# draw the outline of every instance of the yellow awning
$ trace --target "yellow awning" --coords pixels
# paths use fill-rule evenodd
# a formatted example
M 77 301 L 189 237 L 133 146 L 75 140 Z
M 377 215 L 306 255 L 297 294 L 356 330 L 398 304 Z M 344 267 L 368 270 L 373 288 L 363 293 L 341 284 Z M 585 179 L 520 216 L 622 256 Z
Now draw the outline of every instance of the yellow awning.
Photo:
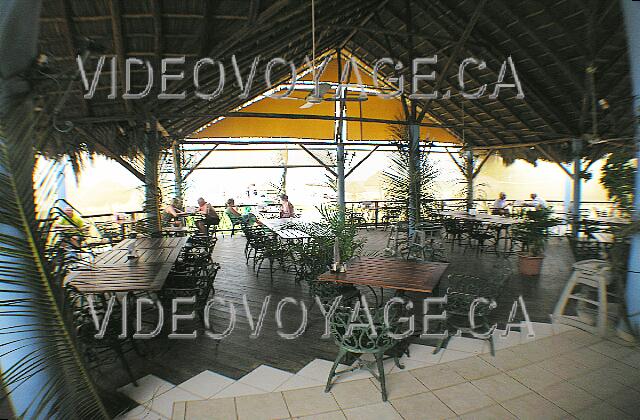
M 251 117 L 227 117 L 194 134 L 191 138 L 292 138 L 315 139 L 334 139 L 335 122 L 331 120 Z M 304 99 L 310 91 L 296 91 L 287 99 L 263 98 L 244 108 L 239 112 L 272 114 L 319 115 L 333 118 L 335 110 L 335 101 L 324 101 L 309 108 L 299 108 L 305 103 Z M 404 113 L 400 99 L 384 99 L 369 93 L 368 99 L 362 102 L 346 101 L 347 117 L 392 120 L 401 119 Z M 391 140 L 392 136 L 389 124 L 371 122 L 347 121 L 347 139 L 351 141 Z M 458 143 L 457 138 L 444 129 L 439 128 L 421 127 L 419 138 L 442 142 Z M 334 58 L 327 66 L 319 80 L 338 82 L 337 60 Z M 372 80 L 365 72 L 360 71 L 362 82 L 367 86 L 373 86 Z M 311 81 L 313 77 L 309 74 L 299 80 Z M 357 79 L 352 71 L 350 83 L 356 83 Z M 427 116 L 424 121 L 436 123 Z

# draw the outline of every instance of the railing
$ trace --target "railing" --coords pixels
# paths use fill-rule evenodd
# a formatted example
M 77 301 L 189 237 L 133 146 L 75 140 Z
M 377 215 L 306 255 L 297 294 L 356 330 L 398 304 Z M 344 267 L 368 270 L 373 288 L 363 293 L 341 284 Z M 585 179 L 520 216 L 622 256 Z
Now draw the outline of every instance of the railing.
M 388 224 L 404 207 L 405 203 L 397 201 L 379 200 L 367 200 L 363 201 L 349 201 L 345 203 L 350 211 L 364 215 L 359 221 L 361 225 L 378 227 Z M 583 201 L 581 205 L 581 214 L 586 215 L 596 209 L 609 213 L 614 212 L 614 203 L 606 201 Z M 446 198 L 433 200 L 446 209 L 466 209 L 466 198 Z M 213 205 L 214 209 L 218 212 L 221 221 L 217 231 L 231 231 L 231 224 L 224 212 L 225 205 Z M 82 215 L 82 218 L 97 223 L 114 221 L 114 213 L 102 213 L 100 214 Z M 258 207 L 268 207 L 273 214 L 278 212 L 279 204 L 270 204 L 266 206 L 260 206 L 253 204 L 240 204 L 236 207 L 252 212 L 256 212 Z M 558 200 L 547 200 L 548 204 L 553 207 L 558 216 L 564 216 L 564 201 Z M 144 210 L 117 212 L 129 217 L 129 222 L 134 222 L 144 216 Z M 476 203 L 481 204 L 477 207 L 488 209 L 494 201 L 493 199 L 477 199 Z

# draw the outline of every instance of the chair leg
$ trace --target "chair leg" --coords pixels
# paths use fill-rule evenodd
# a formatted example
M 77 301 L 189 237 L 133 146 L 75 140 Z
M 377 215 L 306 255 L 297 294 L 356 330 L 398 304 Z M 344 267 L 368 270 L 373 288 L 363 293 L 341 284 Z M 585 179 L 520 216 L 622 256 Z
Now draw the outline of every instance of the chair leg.
M 396 355 L 394 355 L 394 362 L 397 368 L 398 367 L 399 369 L 403 369 L 405 368 L 404 364 L 401 363 L 399 357 Z
M 269 259 L 270 267 L 269 265 L 270 275 L 270 279 L 271 283 L 273 283 L 273 279 L 274 265 L 274 261 L 273 259 Z
M 433 354 L 437 354 L 441 349 L 446 348 L 450 339 L 450 336 L 447 336 L 447 337 L 439 341 L 438 346 L 434 349 Z
M 347 350 L 340 348 L 339 352 L 334 362 L 330 371 L 325 389 L 325 392 L 329 392 L 332 386 L 332 382 L 334 375 L 335 377 L 335 372 L 338 366 L 344 357 L 347 353 Z
M 386 382 L 384 370 L 383 359 L 384 354 L 381 352 L 375 354 L 376 361 L 378 369 L 379 380 L 381 388 L 382 400 L 386 402 L 387 400 Z
M 129 365 L 127 362 L 121 347 L 119 343 L 112 345 L 113 350 L 117 353 L 117 355 L 120 360 L 122 365 L 130 378 L 132 382 L 136 388 L 138 386 L 137 382 L 134 377 Z

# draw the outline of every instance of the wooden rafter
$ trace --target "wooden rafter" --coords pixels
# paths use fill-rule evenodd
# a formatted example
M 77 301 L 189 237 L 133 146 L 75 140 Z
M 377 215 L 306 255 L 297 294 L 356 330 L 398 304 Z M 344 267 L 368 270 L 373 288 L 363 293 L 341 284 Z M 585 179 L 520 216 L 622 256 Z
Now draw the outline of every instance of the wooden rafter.
M 447 75 L 451 66 L 461 52 L 463 47 L 477 23 L 480 17 L 487 0 L 480 0 L 477 5 L 462 34 L 458 40 L 448 58 L 442 71 L 438 75 L 434 87 L 434 91 L 438 91 L 444 79 Z M 422 104 L 422 110 L 418 116 L 417 120 L 420 122 L 427 112 L 429 100 L 425 100 Z
M 481 170 L 486 163 L 492 155 L 494 152 L 494 150 L 490 150 L 483 158 L 477 168 L 473 171 L 472 178 L 475 179 L 479 174 Z
M 433 23 L 444 31 L 451 34 L 451 28 L 457 27 L 464 20 L 458 21 L 453 20 L 450 16 L 443 14 L 438 18 L 442 19 L 442 23 L 439 19 L 434 19 Z M 498 97 L 496 100 L 501 103 L 504 108 L 514 115 L 520 115 L 510 105 Z M 535 110 L 535 106 L 531 109 L 538 117 L 547 123 L 549 127 L 553 127 L 552 121 Z M 497 53 L 492 51 L 494 48 L 490 48 L 491 51 L 487 50 L 484 53 L 489 54 L 488 58 L 492 58 L 498 62 L 502 61 L 501 60 Z M 555 120 L 567 130 L 566 132 L 570 134 L 571 130 L 560 120 Z M 471 74 L 469 74 L 470 79 L 479 85 L 482 84 Z M 523 118 L 518 118 L 523 125 L 529 126 Z M 537 94 L 530 92 L 529 87 L 527 90 L 527 95 L 533 94 L 533 96 L 537 98 Z M 553 115 L 556 115 L 547 108 L 545 106 L 545 110 Z M 482 33 L 482 28 L 478 28 L 478 32 Z M 493 70 L 494 75 L 497 75 L 497 71 Z M 430 4 L 435 7 L 435 2 Z M 501 121 L 497 118 L 495 118 L 496 121 Z
M 329 172 L 335 177 L 338 177 L 337 172 L 319 158 L 310 150 L 302 144 L 299 144 L 300 148 L 303 150 L 317 162 L 321 165 Z
M 345 178 L 347 177 L 353 172 L 369 158 L 374 152 L 378 150 L 380 146 L 377 145 L 362 159 L 355 165 L 345 174 Z
M 118 68 L 121 75 L 125 75 L 125 51 L 124 42 L 122 36 L 121 7 L 120 0 L 109 0 L 109 3 L 111 15 L 111 26 L 114 50 L 116 55 Z M 131 105 L 127 100 L 123 100 L 125 108 L 128 114 L 132 113 Z M 120 87 L 122 90 L 122 77 L 120 77 Z
M 559 110 L 556 105 L 551 103 L 544 94 L 536 92 L 535 85 L 531 83 L 526 86 L 526 95 L 532 97 L 536 102 L 535 106 L 539 106 L 556 118 L 552 120 L 537 111 L 536 114 L 541 118 L 551 127 L 556 123 L 562 126 L 566 131 L 575 133 L 575 129 L 570 129 L 563 121 L 565 119 L 565 113 Z M 528 46 L 523 45 L 517 38 L 510 37 L 510 41 L 516 45 L 519 53 L 526 57 L 530 62 L 535 63 L 537 59 L 528 52 Z M 495 51 L 495 47 L 491 45 L 487 51 L 494 60 L 498 62 L 503 61 L 505 56 Z M 484 16 L 483 22 L 487 22 L 487 24 L 493 28 L 493 30 L 504 34 L 504 29 L 500 27 L 488 17 Z M 479 36 L 484 37 L 488 37 L 484 31 L 485 25 L 481 25 L 478 29 Z M 458 24 L 465 20 L 460 20 L 450 24 Z M 447 16 L 442 16 L 443 20 L 447 20 Z M 441 23 L 435 20 L 436 23 Z
M 139 171 L 129 162 L 117 154 L 112 152 L 106 144 L 106 142 L 104 142 L 94 135 L 80 127 L 74 127 L 77 131 L 87 138 L 91 139 L 96 149 L 102 154 L 114 160 L 118 163 L 142 182 L 145 183 L 145 175 Z
M 541 145 L 536 144 L 534 147 L 544 156 L 551 161 L 557 164 L 569 177 L 573 177 L 573 174 L 562 164 L 561 160 L 557 158 L 557 157 L 547 150 Z

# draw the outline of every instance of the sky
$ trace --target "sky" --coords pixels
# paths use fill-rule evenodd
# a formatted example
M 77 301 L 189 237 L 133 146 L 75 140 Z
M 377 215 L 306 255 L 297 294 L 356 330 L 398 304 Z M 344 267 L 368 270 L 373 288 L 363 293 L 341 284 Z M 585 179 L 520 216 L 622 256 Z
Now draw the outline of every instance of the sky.
M 116 162 L 98 155 L 92 161 L 87 163 L 76 181 L 69 167 L 65 181 L 68 200 L 84 214 L 109 213 L 137 210 L 141 208 L 144 195 L 142 183 Z M 502 191 L 506 192 L 509 200 L 525 200 L 534 191 L 547 200 L 564 200 L 567 192 L 571 187 L 569 178 L 555 163 L 539 162 L 536 167 L 522 160 L 505 167 L 499 157 L 492 157 L 483 168 L 475 183 L 481 197 L 494 198 Z M 221 205 L 229 198 L 234 198 L 240 202 L 260 202 L 258 198 L 247 199 L 247 191 L 257 191 L 258 196 L 280 184 L 282 169 L 253 169 L 213 169 L 196 171 L 190 176 L 185 196 L 186 205 L 194 205 L 197 198 L 201 196 L 214 205 Z M 389 153 L 376 152 L 347 178 L 347 201 L 385 199 L 380 174 L 389 164 Z M 287 178 L 287 192 L 292 202 L 302 207 L 314 206 L 324 201 L 331 192 L 325 185 L 327 172 L 322 168 L 289 168 Z M 281 160 L 281 153 L 276 151 L 216 151 L 201 165 L 206 167 L 268 165 L 277 165 Z M 436 194 L 439 198 L 450 197 L 459 197 L 461 188 L 459 171 L 447 154 L 432 154 L 431 159 L 439 171 Z M 591 169 L 593 179 L 583 184 L 583 201 L 607 201 L 606 193 L 598 181 L 600 164 L 596 162 Z M 317 165 L 310 157 L 300 150 L 291 150 L 288 154 L 289 165 Z M 363 158 L 368 152 L 356 152 L 351 165 Z M 326 156 L 325 152 L 318 152 L 318 156 Z

